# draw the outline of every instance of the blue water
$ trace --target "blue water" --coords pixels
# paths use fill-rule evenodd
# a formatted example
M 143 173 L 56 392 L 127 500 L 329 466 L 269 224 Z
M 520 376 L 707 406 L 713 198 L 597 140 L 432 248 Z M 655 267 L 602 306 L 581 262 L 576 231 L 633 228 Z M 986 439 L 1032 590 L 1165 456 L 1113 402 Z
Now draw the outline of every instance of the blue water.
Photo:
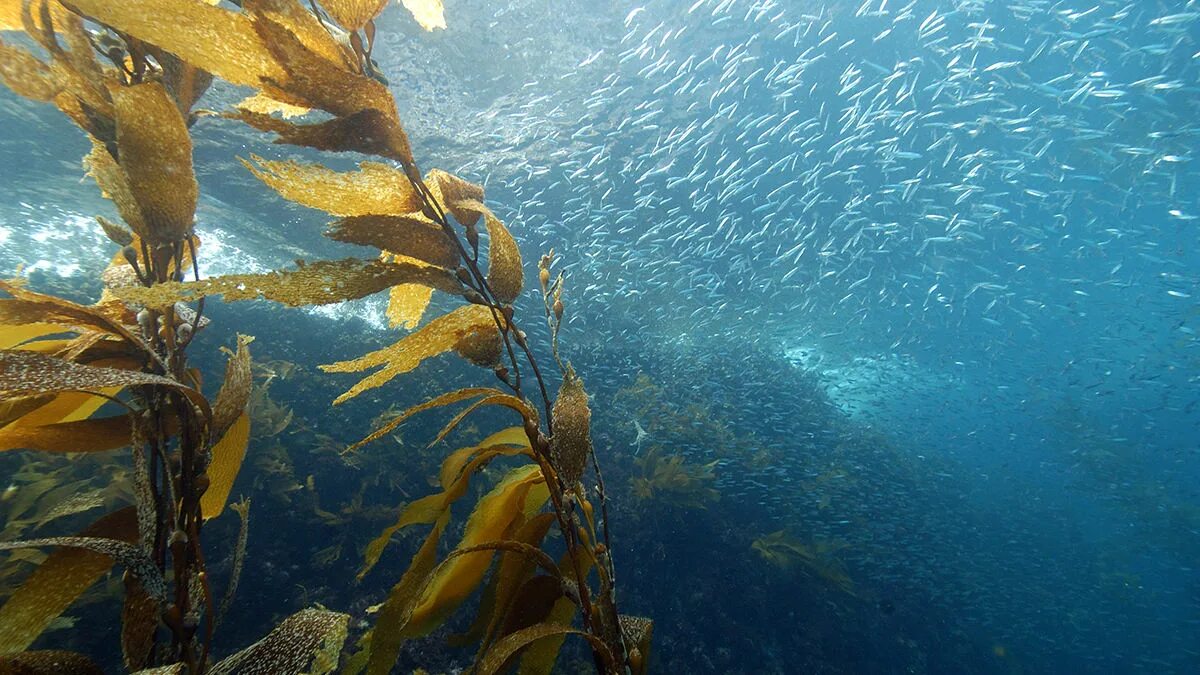
M 655 618 L 656 672 L 1200 672 L 1200 272 L 1200 4 L 1190 1 L 759 2 L 700 0 L 693 2 L 448 3 L 447 30 L 424 34 L 398 5 L 384 12 L 377 52 L 423 168 L 439 166 L 486 185 L 488 202 L 518 237 L 527 266 L 554 247 L 568 276 L 563 347 L 593 394 L 598 454 L 609 484 L 622 609 Z M 386 406 L 416 403 L 445 381 L 473 382 L 480 374 L 450 362 L 433 364 L 414 379 L 328 413 L 328 402 L 351 382 L 316 372 L 315 365 L 392 342 L 377 298 L 319 312 L 267 306 L 215 307 L 212 344 L 231 344 L 234 332 L 256 333 L 255 356 L 297 363 L 302 374 L 273 383 L 270 396 L 293 409 L 298 420 L 280 438 L 256 440 L 250 454 L 278 444 L 290 455 L 298 483 L 314 475 L 324 508 L 344 503 L 383 467 L 401 477 L 365 488 L 362 511 L 340 526 L 314 524 L 305 490 L 272 501 L 270 483 L 244 474 L 238 487 L 264 503 L 248 567 L 271 602 L 235 610 L 230 621 L 254 636 L 277 614 L 313 599 L 361 618 L 399 574 L 419 539 L 405 538 L 366 585 L 349 584 L 363 547 L 407 496 L 424 493 L 437 456 L 419 453 L 439 422 L 415 423 L 377 454 L 389 460 L 357 471 L 314 449 L 322 436 L 345 445 Z M 35 286 L 91 297 L 111 247 L 88 216 L 112 211 L 76 168 L 87 143 L 57 113 L 0 91 L 0 270 L 27 275 Z M 278 146 L 231 122 L 207 118 L 194 127 L 205 272 L 262 271 L 305 258 L 362 252 L 321 240 L 321 216 L 269 196 L 236 162 L 235 156 L 316 157 Z M 650 430 L 649 442 L 696 465 L 713 462 L 720 499 L 701 508 L 635 496 L 631 482 L 641 472 L 634 420 Z M 804 542 L 839 542 L 831 557 L 854 583 L 850 591 L 805 565 L 779 568 L 751 549 L 752 541 L 781 529 Z M 403 664 L 443 670 L 470 658 L 430 643 L 404 656 Z M 201 105 L 227 107 L 244 93 L 218 84 Z M 309 562 L 335 539 L 343 548 L 333 564 Z M 536 319 L 541 303 L 531 288 L 517 307 Z M 660 389 L 631 401 L 639 373 Z

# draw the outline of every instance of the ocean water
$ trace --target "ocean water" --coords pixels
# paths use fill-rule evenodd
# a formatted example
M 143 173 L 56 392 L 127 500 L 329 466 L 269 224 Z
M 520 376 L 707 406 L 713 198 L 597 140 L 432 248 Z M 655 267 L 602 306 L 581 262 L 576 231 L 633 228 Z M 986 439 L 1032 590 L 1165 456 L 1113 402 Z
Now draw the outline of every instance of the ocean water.
M 540 255 L 553 247 L 566 280 L 562 349 L 592 394 L 594 440 L 607 487 L 621 610 L 655 619 L 652 673 L 1200 673 L 1200 5 L 1195 0 L 766 2 L 706 0 L 627 3 L 446 0 L 446 30 L 423 32 L 398 2 L 381 16 L 376 54 L 423 168 L 440 167 L 487 186 L 487 201 L 517 237 L 530 276 Z M 254 640 L 283 615 L 315 602 L 353 615 L 351 638 L 360 633 L 422 539 L 405 534 L 360 584 L 363 548 L 407 501 L 428 493 L 441 457 L 500 424 L 491 417 L 428 449 L 444 418 L 418 420 L 348 460 L 338 451 L 366 434 L 376 417 L 489 374 L 446 358 L 335 409 L 330 402 L 355 381 L 315 367 L 394 342 L 380 297 L 330 307 L 288 310 L 266 302 L 209 307 L 212 324 L 192 358 L 216 382 L 236 332 L 256 335 L 257 427 L 236 491 L 255 500 L 246 570 L 219 642 L 225 654 Z M 79 300 L 97 297 L 99 274 L 115 251 L 91 216 L 115 214 L 78 166 L 88 141 L 56 111 L 0 89 L 0 273 Z M 202 118 L 194 127 L 201 273 L 261 272 L 304 260 L 363 254 L 321 238 L 324 215 L 280 200 L 240 165 L 238 157 L 317 159 L 229 120 Z M 474 651 L 445 647 L 446 630 L 406 647 L 397 670 L 447 671 L 467 665 Z M 49 632 L 39 643 L 111 651 L 113 628 Z M 217 82 L 199 107 L 225 109 L 247 93 Z M 536 327 L 543 309 L 532 282 L 516 307 Z M 205 539 L 215 547 L 236 537 L 237 522 L 214 521 Z M 578 671 L 578 646 L 563 651 L 562 672 Z M 216 576 L 229 575 L 228 550 L 212 560 Z M 529 331 L 537 349 L 548 350 L 545 327 Z M 668 486 L 672 456 L 687 479 Z M 344 169 L 359 158 L 320 158 Z M 90 604 L 78 616 L 107 616 Z

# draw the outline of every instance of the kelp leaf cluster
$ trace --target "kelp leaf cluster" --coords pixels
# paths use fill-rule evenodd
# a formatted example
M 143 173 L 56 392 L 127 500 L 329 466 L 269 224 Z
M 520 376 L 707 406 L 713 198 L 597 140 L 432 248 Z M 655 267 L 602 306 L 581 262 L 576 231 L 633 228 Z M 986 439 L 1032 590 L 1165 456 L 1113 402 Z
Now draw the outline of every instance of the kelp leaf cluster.
M 97 309 L 28 298 L 9 288 L 8 339 L 41 343 L 40 348 L 0 351 L 0 388 L 31 402 L 10 407 L 11 424 L 51 403 L 64 410 L 54 425 L 85 422 L 56 397 L 77 390 L 119 389 L 127 393 L 136 526 L 134 541 L 86 536 L 7 542 L 1 548 L 48 545 L 98 550 L 129 568 L 123 649 L 130 670 L 146 664 L 158 622 L 171 633 L 169 656 L 193 672 L 204 670 L 216 617 L 198 540 L 203 519 L 222 511 L 251 433 L 246 408 L 251 398 L 249 354 L 240 338 L 215 403 L 205 398 L 182 352 L 200 328 L 204 299 L 270 299 L 290 306 L 339 302 L 389 290 L 388 322 L 413 330 L 388 348 L 323 367 L 330 372 L 372 371 L 334 402 L 377 388 L 447 351 L 493 371 L 505 389 L 477 388 L 449 392 L 401 413 L 357 445 L 376 439 L 420 411 L 466 403 L 433 440 L 437 444 L 477 409 L 497 406 L 517 413 L 521 423 L 447 456 L 439 475 L 442 492 L 414 501 L 368 548 L 364 574 L 378 561 L 393 533 L 414 524 L 433 525 L 346 670 L 387 673 L 405 640 L 432 631 L 478 588 L 484 588 L 479 617 L 468 635 L 480 644 L 476 667 L 496 672 L 523 652 L 523 669 L 548 673 L 563 637 L 578 633 L 589 643 L 597 669 L 607 673 L 643 670 L 650 624 L 618 613 L 608 538 L 607 502 L 590 435 L 590 401 L 579 376 L 559 356 L 563 276 L 548 284 L 552 253 L 541 261 L 542 298 L 563 383 L 554 399 L 513 308 L 524 288 L 523 263 L 516 239 L 485 204 L 483 187 L 436 169 L 421 176 L 392 97 L 371 57 L 382 0 L 324 0 L 307 8 L 295 0 L 242 0 L 236 10 L 200 0 L 69 0 L 66 13 L 52 0 L 34 0 L 20 12 L 21 26 L 50 54 L 48 63 L 17 47 L 4 45 L 3 80 L 17 92 L 52 102 L 90 135 L 93 147 L 86 166 L 125 222 L 100 225 L 123 249 L 104 276 L 109 288 Z M 197 196 L 188 128 L 199 117 L 190 110 L 214 76 L 257 92 L 225 117 L 275 135 L 275 143 L 376 157 L 352 172 L 251 156 L 244 164 L 283 198 L 332 215 L 326 237 L 375 250 L 373 258 L 315 262 L 268 274 L 199 278 L 192 224 Z M 346 628 L 345 615 L 308 609 L 284 621 L 263 640 L 211 667 L 210 671 L 327 672 L 335 667 Z M 476 503 L 456 548 L 438 562 L 439 541 L 472 477 L 499 456 L 520 461 Z M 423 28 L 445 27 L 440 0 L 403 0 Z M 420 325 L 435 289 L 467 303 Z M 557 563 L 543 541 L 556 523 L 564 547 Z M 112 48 L 99 49 L 80 18 L 94 21 Z M 54 345 L 53 331 L 65 328 L 81 337 Z M 240 569 L 247 510 L 236 506 L 244 521 L 235 558 Z M 590 461 L 598 487 L 587 489 L 581 481 Z M 92 357 L 101 344 L 116 362 Z M 525 393 L 536 385 L 540 406 Z

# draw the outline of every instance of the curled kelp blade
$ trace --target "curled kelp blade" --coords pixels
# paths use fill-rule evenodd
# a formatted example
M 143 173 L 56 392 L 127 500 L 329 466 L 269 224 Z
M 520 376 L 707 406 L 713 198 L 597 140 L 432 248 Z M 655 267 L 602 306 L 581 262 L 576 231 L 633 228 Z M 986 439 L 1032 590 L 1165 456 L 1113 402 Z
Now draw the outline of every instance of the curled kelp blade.
M 458 295 L 462 292 L 462 285 L 452 273 L 438 268 L 407 263 L 395 263 L 351 258 L 337 261 L 319 261 L 291 270 L 276 271 L 263 274 L 234 274 L 187 282 L 169 282 L 146 287 L 131 287 L 116 289 L 114 295 L 127 302 L 158 308 L 168 308 L 179 302 L 190 302 L 205 297 L 220 295 L 225 301 L 266 299 L 292 307 L 328 304 L 365 297 L 400 283 L 417 283 Z
M 325 610 L 312 608 L 303 610 L 283 620 L 268 635 L 252 645 L 216 663 L 208 672 L 212 675 L 232 675 L 236 673 L 269 673 L 273 675 L 297 675 L 304 673 L 323 675 L 334 671 L 347 631 L 349 615 Z
M 501 672 L 520 652 L 541 640 L 568 635 L 578 635 L 589 641 L 593 650 L 597 652 L 609 667 L 615 667 L 615 660 L 607 646 L 598 637 L 567 625 L 551 623 L 540 623 L 517 631 L 506 636 L 497 641 L 478 663 L 475 672 L 481 675 L 495 675 Z

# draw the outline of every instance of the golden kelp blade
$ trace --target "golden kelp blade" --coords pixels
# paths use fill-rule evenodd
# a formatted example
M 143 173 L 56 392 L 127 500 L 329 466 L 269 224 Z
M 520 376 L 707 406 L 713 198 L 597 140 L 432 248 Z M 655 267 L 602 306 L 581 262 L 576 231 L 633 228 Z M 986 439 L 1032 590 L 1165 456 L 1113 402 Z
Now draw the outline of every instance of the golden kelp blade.
M 300 117 L 309 113 L 311 109 L 271 99 L 262 93 L 258 93 L 244 99 L 235 105 L 235 108 L 249 112 L 264 115 L 278 114 L 285 118 Z
M 85 15 L 113 28 L 173 53 L 185 62 L 209 72 L 233 84 L 261 88 L 264 80 L 280 81 L 287 76 L 257 35 L 250 18 L 246 15 L 194 0 L 71 0 L 72 5 Z
M 232 675 L 236 673 L 269 673 L 273 675 L 297 675 L 304 673 L 323 675 L 333 671 L 337 664 L 337 658 L 346 637 L 349 615 L 318 609 L 305 609 L 289 617 L 276 626 L 267 636 L 250 646 L 216 663 L 208 672 L 212 675 Z
M 291 161 L 271 161 L 252 155 L 251 161 L 241 161 L 253 174 L 286 199 L 338 216 L 383 215 L 403 215 L 420 210 L 422 202 L 404 173 L 385 164 L 374 162 L 361 162 L 357 172 L 336 172 L 321 165 L 303 164 Z
M 87 174 L 95 180 L 103 196 L 112 201 L 121 217 L 136 232 L 144 234 L 148 229 L 140 207 L 129 184 L 129 178 L 101 141 L 91 136 L 93 150 L 82 160 Z
M 384 8 L 389 0 L 321 0 L 321 4 L 338 24 L 350 31 L 356 31 L 360 29 L 369 21 L 374 19 Z
M 504 392 L 493 388 L 465 388 L 446 393 L 408 409 L 363 439 L 347 448 L 347 452 L 352 451 L 383 436 L 392 432 L 412 415 L 441 406 L 449 405 L 472 398 L 488 395 L 496 395 L 505 396 Z M 537 413 L 523 401 L 514 396 L 499 403 L 509 407 L 520 414 L 524 420 L 537 420 Z
M 34 324 L 0 325 L 0 349 L 8 349 L 13 348 L 27 341 L 53 334 L 65 332 L 62 327 L 54 324 L 44 323 L 32 323 Z M 3 306 L 7 301 L 0 298 L 0 321 L 4 315 Z
M 421 27 L 430 32 L 436 29 L 444 29 L 448 26 L 445 21 L 443 0 L 402 0 L 404 5 L 410 12 Z
M 64 392 L 55 396 L 53 400 L 22 416 L 18 423 L 25 426 L 37 426 L 62 422 L 72 422 L 88 418 L 108 401 L 105 397 L 93 395 L 86 392 Z M 120 391 L 116 388 L 108 388 L 100 392 L 111 397 Z
M 411 330 L 418 325 L 431 299 L 433 289 L 419 284 L 398 284 L 389 289 L 389 299 L 386 314 L 390 328 L 403 328 Z
M 45 64 L 28 51 L 15 46 L 0 42 L 0 80 L 17 94 L 26 98 L 44 102 L 50 101 L 63 89 L 50 67 Z
M 106 313 L 104 306 L 85 306 L 55 297 L 26 290 L 12 283 L 0 281 L 0 290 L 11 295 L 11 299 L 0 299 L 0 324 L 7 325 L 37 323 L 53 323 L 71 331 L 77 331 L 77 327 L 86 327 L 119 337 L 139 349 L 144 347 L 142 341 L 131 333 L 118 319 Z
M 0 0 L 0 31 L 24 31 L 25 29 L 22 19 L 22 8 L 25 0 Z M 54 25 L 58 25 L 69 12 L 59 2 L 51 0 L 48 7 Z M 40 26 L 40 12 L 35 12 L 33 18 Z
M 128 186 L 140 209 L 144 222 L 144 232 L 135 228 L 135 233 L 153 245 L 181 241 L 191 234 L 198 193 L 198 185 L 193 173 L 191 140 L 183 116 L 161 83 L 149 82 L 131 86 L 111 86 L 110 90 L 116 115 L 117 144 L 120 149 L 118 163 L 129 180 Z
M 488 212 L 485 219 L 489 236 L 488 259 L 488 281 L 496 300 L 502 304 L 512 304 L 519 296 L 523 286 L 522 260 L 516 241 L 503 223 Z
M 456 548 L 462 549 L 488 542 L 501 540 L 514 520 L 530 506 L 526 501 L 534 485 L 545 480 L 538 465 L 526 465 L 513 470 L 490 492 L 482 498 L 469 518 L 461 540 Z M 422 601 L 414 610 L 405 631 L 409 635 L 422 635 L 433 629 L 479 585 L 492 560 L 493 551 L 479 551 L 456 558 L 437 572 L 423 595 Z M 537 508 L 542 505 L 549 494 L 542 492 Z
M 410 618 L 415 605 L 437 563 L 437 549 L 441 536 L 451 516 L 447 510 L 437 519 L 432 530 L 412 559 L 401 579 L 391 590 L 379 613 L 375 628 L 371 630 L 368 646 L 368 661 L 367 668 L 369 675 L 386 675 L 390 673 L 396 661 L 402 643 L 407 637 L 403 630 Z
M 462 293 L 461 284 L 453 274 L 439 268 L 402 263 L 387 263 L 376 260 L 351 259 L 336 261 L 318 261 L 293 270 L 277 271 L 264 274 L 234 274 L 191 282 L 169 282 L 147 287 L 129 287 L 115 290 L 113 294 L 127 302 L 159 308 L 171 307 L 177 302 L 191 302 L 203 297 L 219 295 L 226 301 L 266 299 L 292 306 L 328 304 L 366 297 L 398 283 L 419 283 L 454 294 Z
M 447 513 L 453 504 L 465 494 L 473 475 L 497 457 L 529 452 L 517 446 L 497 445 L 482 449 L 473 456 L 450 483 L 445 486 L 442 492 L 429 495 L 409 503 L 401 513 L 395 524 L 386 528 L 366 547 L 364 565 L 357 576 L 361 580 L 376 563 L 393 535 L 400 530 L 413 524 L 431 524 Z
M 49 392 L 143 385 L 167 386 L 183 394 L 199 409 L 206 418 L 211 418 L 211 409 L 207 401 L 201 393 L 172 379 L 151 374 L 132 371 L 82 365 L 51 357 L 20 350 L 0 350 L 0 396 L 25 396 Z
M 593 635 L 567 625 L 548 623 L 541 623 L 521 629 L 502 638 L 489 650 L 479 662 L 475 672 L 481 675 L 497 675 L 522 650 L 543 639 L 574 634 L 580 635 L 589 641 L 593 649 L 600 653 L 605 662 L 611 666 L 614 659 L 603 641 Z
M 131 421 L 127 415 L 72 421 L 36 426 L 23 425 L 19 420 L 0 429 L 0 452 L 16 449 L 66 453 L 107 451 L 128 445 L 130 441 Z
M 342 242 L 374 247 L 387 252 L 439 267 L 453 269 L 459 264 L 459 252 L 453 241 L 436 224 L 419 213 L 402 216 L 374 215 L 348 217 L 335 221 L 324 234 L 331 239 Z
M 450 212 L 459 223 L 469 226 L 475 226 L 481 214 L 488 210 L 482 205 L 485 190 L 481 186 L 439 169 L 431 169 L 425 177 L 425 181 L 434 197 L 444 210 Z
M 443 461 L 439 476 L 440 483 L 443 489 L 447 489 L 463 473 L 463 468 L 472 457 L 484 450 L 502 446 L 508 446 L 518 449 L 532 450 L 523 426 L 513 426 L 491 434 L 477 445 L 461 448 L 450 455 Z
M 201 497 L 201 509 L 205 518 L 210 519 L 220 515 L 228 498 L 243 461 L 250 437 L 250 415 L 243 412 L 225 433 L 221 440 L 212 447 L 212 460 L 207 471 L 211 483 L 208 489 Z
M 335 399 L 334 404 L 339 404 L 365 391 L 381 386 L 397 376 L 415 369 L 424 360 L 453 349 L 465 334 L 495 322 L 489 307 L 480 305 L 464 305 L 434 320 L 390 346 L 355 359 L 319 366 L 324 372 L 358 372 L 383 365 L 381 370 L 362 380 L 348 391 Z
M 113 566 L 113 560 L 108 556 L 84 549 L 72 548 L 60 548 L 50 553 L 45 560 L 7 600 L 0 610 L 0 654 L 23 651 L 64 611 L 90 586 Z M 115 538 L 130 542 L 136 540 L 137 532 L 134 508 L 127 507 L 101 518 L 82 531 L 78 536 Z

